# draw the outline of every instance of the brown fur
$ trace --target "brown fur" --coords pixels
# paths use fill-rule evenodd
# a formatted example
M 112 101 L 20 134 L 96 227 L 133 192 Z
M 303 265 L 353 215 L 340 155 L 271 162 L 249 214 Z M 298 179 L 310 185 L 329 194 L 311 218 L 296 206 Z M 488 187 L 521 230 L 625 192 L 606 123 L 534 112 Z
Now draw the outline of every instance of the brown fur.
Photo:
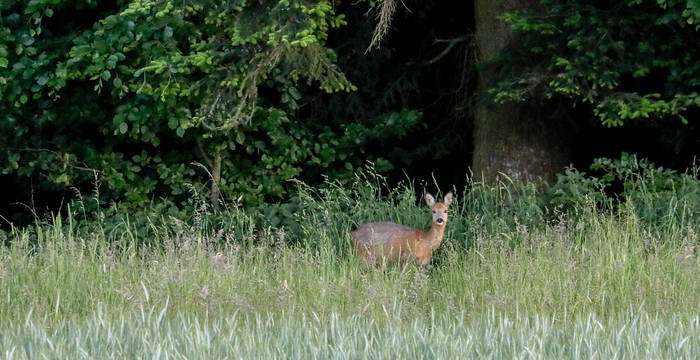
M 424 265 L 429 264 L 433 251 L 441 244 L 448 216 L 447 211 L 453 197 L 451 192 L 445 196 L 445 201 L 437 204 L 431 194 L 426 194 L 425 199 L 433 214 L 432 226 L 427 232 L 397 224 L 388 222 L 367 223 L 362 225 L 356 230 L 351 233 L 356 255 L 359 258 L 372 262 L 382 259 L 389 261 L 398 261 L 403 262 L 415 258 L 419 264 Z

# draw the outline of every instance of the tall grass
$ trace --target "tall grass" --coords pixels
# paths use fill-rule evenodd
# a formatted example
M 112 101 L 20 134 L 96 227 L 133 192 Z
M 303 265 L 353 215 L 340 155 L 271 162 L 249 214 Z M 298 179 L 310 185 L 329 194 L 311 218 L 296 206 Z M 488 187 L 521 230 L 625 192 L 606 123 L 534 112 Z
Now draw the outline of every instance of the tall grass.
M 122 359 L 126 358 L 211 359 L 242 358 L 249 359 L 336 359 L 359 358 L 386 359 L 436 358 L 441 359 L 476 358 L 519 358 L 582 359 L 591 358 L 614 359 L 692 359 L 697 357 L 700 346 L 700 318 L 681 319 L 677 317 L 663 318 L 628 313 L 602 320 L 592 315 L 572 321 L 563 326 L 559 318 L 544 316 L 510 318 L 489 313 L 474 319 L 442 314 L 423 320 L 402 321 L 389 312 L 397 310 L 390 308 L 377 322 L 357 316 L 342 317 L 334 314 L 326 318 L 290 312 L 280 316 L 258 314 L 245 316 L 235 313 L 223 317 L 204 319 L 181 313 L 164 320 L 163 308 L 110 318 L 102 308 L 82 323 L 69 319 L 56 328 L 47 330 L 41 323 L 28 322 L 10 325 L 7 334 L 0 334 L 0 356 L 6 359 L 75 358 Z
M 396 357 L 454 357 L 458 354 L 503 357 L 687 357 L 698 352 L 697 330 L 700 311 L 700 263 L 697 259 L 698 194 L 689 180 L 687 191 L 665 194 L 666 205 L 653 202 L 654 192 L 639 192 L 636 199 L 623 199 L 615 207 L 602 207 L 586 195 L 575 206 L 548 208 L 546 196 L 537 185 L 488 187 L 477 183 L 458 196 L 449 217 L 444 241 L 427 270 L 411 264 L 370 267 L 353 259 L 349 233 L 357 224 L 368 221 L 392 221 L 427 229 L 431 218 L 411 184 L 388 190 L 380 177 L 370 177 L 349 188 L 330 183 L 315 190 L 300 184 L 293 211 L 255 211 L 233 208 L 216 216 L 199 211 L 186 221 L 162 215 L 134 214 L 79 222 L 74 214 L 11 233 L 7 244 L 0 247 L 0 346 L 6 358 L 63 357 L 122 357 L 144 353 L 159 357 L 341 357 Z M 655 216 L 643 215 L 652 205 Z

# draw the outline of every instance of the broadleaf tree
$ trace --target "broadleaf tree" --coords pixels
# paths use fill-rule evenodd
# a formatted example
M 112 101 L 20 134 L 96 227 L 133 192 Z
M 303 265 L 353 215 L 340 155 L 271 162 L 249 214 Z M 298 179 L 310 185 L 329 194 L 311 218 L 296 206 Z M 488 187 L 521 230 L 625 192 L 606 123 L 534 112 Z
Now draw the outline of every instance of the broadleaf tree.
M 474 146 L 471 164 L 476 177 L 489 181 L 526 180 L 543 179 L 551 182 L 571 160 L 572 129 L 578 121 L 593 119 L 609 127 L 620 126 L 629 121 L 650 121 L 665 122 L 674 118 L 676 124 L 694 121 L 700 102 L 700 64 L 698 35 L 700 12 L 700 3 L 696 0 L 632 0 L 620 2 L 544 0 L 499 0 L 495 1 L 473 1 L 474 12 L 454 14 L 465 18 L 464 23 L 468 25 L 470 15 L 474 17 L 473 41 L 477 51 L 477 60 L 473 65 L 478 73 L 476 94 L 470 95 L 474 122 Z M 376 10 L 378 24 L 370 48 L 378 47 L 397 9 L 397 0 L 369 1 Z
M 544 0 L 515 8 L 504 8 L 498 18 L 506 24 L 516 40 L 501 49 L 500 55 L 491 59 L 490 65 L 498 70 L 498 74 L 486 80 L 483 89 L 493 101 L 489 107 L 511 109 L 518 106 L 545 108 L 539 104 L 549 102 L 549 119 L 539 119 L 545 130 L 560 127 L 567 122 L 567 118 L 551 111 L 551 103 L 565 104 L 567 114 L 590 110 L 588 117 L 610 127 L 622 126 L 627 122 L 657 121 L 667 123 L 671 126 L 697 120 L 697 110 L 700 106 L 700 45 L 699 37 L 700 5 L 696 0 L 656 1 L 635 0 L 615 3 L 603 2 Z M 477 172 L 489 172 L 479 163 L 495 142 L 485 142 L 483 152 L 475 152 L 474 161 Z M 516 135 L 523 139 L 533 136 L 533 132 L 521 131 L 514 125 L 511 130 L 503 129 L 502 136 Z M 521 164 L 527 164 L 532 154 L 513 148 L 511 152 Z M 512 174 L 509 162 L 505 161 L 495 165 L 496 171 Z M 565 146 L 547 154 L 538 154 L 551 160 L 560 158 Z M 540 176 L 551 180 L 554 173 L 526 171 L 530 178 Z M 552 133 L 547 130 L 534 135 L 540 139 L 551 143 Z M 529 119 L 513 111 L 509 117 L 520 123 L 528 123 Z M 490 118 L 480 117 L 477 110 L 475 122 L 489 124 Z M 478 131 L 475 141 L 480 141 Z
M 368 140 L 403 133 L 418 122 L 421 116 L 414 111 L 377 117 L 376 122 L 338 126 L 296 116 L 308 93 L 352 91 L 356 89 L 336 64 L 337 54 L 326 44 L 329 33 L 346 24 L 343 14 L 337 14 L 333 3 L 325 0 L 223 1 L 124 0 L 109 4 L 91 0 L 13 0 L 0 3 L 0 151 L 3 174 L 37 180 L 41 186 L 54 189 L 101 186 L 103 199 L 143 206 L 155 197 L 188 201 L 190 192 L 206 193 L 213 207 L 218 207 L 223 192 L 229 202 L 242 196 L 243 203 L 253 204 L 267 197 L 280 198 L 289 185 L 284 181 L 302 175 L 302 169 L 350 174 L 369 157 L 351 156 Z

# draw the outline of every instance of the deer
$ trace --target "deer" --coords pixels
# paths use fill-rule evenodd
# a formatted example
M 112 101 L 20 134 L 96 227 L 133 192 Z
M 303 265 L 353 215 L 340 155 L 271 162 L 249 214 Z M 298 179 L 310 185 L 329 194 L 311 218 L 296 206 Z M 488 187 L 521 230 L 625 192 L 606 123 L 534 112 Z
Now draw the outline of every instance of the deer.
M 433 251 L 439 247 L 442 241 L 448 217 L 448 208 L 453 199 L 452 193 L 448 191 L 443 202 L 436 202 L 432 194 L 426 193 L 425 202 L 432 211 L 432 226 L 426 231 L 390 222 L 381 222 L 367 223 L 360 226 L 351 234 L 356 256 L 368 262 L 373 263 L 380 259 L 403 262 L 414 259 L 423 267 L 429 265 Z

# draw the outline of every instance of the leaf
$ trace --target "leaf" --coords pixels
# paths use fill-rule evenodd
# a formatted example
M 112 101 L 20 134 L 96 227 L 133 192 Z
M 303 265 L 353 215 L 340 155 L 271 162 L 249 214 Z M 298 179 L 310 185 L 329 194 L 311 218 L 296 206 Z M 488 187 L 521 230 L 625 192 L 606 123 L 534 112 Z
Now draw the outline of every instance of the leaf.
M 236 137 L 235 138 L 236 142 L 242 145 L 243 143 L 244 145 L 245 138 L 245 134 L 241 131 L 240 131 L 236 133 Z
M 124 122 L 122 122 L 119 126 L 119 131 L 121 134 L 125 134 L 128 130 L 128 124 Z
M 299 100 L 302 96 L 299 92 L 295 87 L 289 87 L 288 91 L 291 96 L 296 100 Z
M 22 39 L 22 44 L 26 46 L 31 46 L 34 42 L 35 41 L 33 37 L 27 36 L 25 35 Z
M 70 179 L 67 173 L 62 173 L 54 179 L 54 182 L 66 186 L 70 185 Z
M 174 117 L 170 117 L 168 121 L 168 127 L 173 130 L 174 130 L 178 127 L 179 123 L 178 119 Z

